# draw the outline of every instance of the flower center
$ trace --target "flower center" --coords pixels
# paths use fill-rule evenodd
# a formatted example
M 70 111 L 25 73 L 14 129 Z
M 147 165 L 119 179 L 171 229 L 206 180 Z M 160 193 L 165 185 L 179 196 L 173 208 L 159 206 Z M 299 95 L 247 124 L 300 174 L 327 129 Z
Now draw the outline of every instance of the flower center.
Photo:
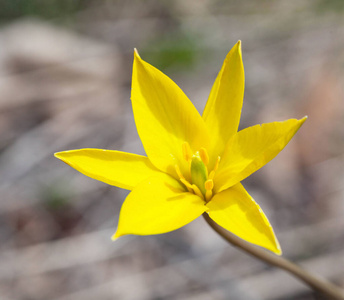
M 180 180 L 185 186 L 189 192 L 196 194 L 207 202 L 209 202 L 213 195 L 213 188 L 214 186 L 213 179 L 219 163 L 221 158 L 218 156 L 213 169 L 209 174 L 207 166 L 209 162 L 209 157 L 207 152 L 205 148 L 202 148 L 193 155 L 191 149 L 187 142 L 182 143 L 182 151 L 184 159 L 188 162 L 189 166 L 189 170 L 191 179 L 191 183 L 187 181 L 181 172 L 179 166 L 175 165 L 176 172 Z

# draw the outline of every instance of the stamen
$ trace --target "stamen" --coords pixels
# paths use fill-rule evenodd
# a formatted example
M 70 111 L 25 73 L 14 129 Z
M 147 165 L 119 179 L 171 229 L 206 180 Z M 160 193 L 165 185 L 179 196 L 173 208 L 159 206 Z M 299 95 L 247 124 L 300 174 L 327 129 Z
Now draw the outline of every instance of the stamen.
M 193 191 L 192 186 L 185 178 L 181 172 L 180 169 L 178 165 L 175 165 L 175 169 L 178 176 L 180 180 L 186 187 L 191 194 Z
M 180 179 L 180 180 L 186 187 L 188 191 L 188 192 L 193 193 L 193 189 L 191 184 L 186 180 L 184 179 Z
M 214 186 L 213 180 L 212 179 L 208 179 L 205 183 L 205 189 L 208 190 L 212 190 Z
M 192 186 L 186 179 L 182 178 L 180 178 L 180 180 L 188 189 L 188 190 L 192 192 L 193 191 L 193 187 Z
M 199 188 L 194 184 L 192 184 L 192 188 L 195 194 L 200 197 L 204 200 L 204 197 Z
M 215 173 L 215 172 L 216 171 L 212 170 L 209 175 L 208 178 L 208 179 L 212 179 L 210 180 L 214 179 Z
M 189 162 L 192 158 L 192 154 L 190 146 L 188 142 L 184 142 L 182 145 L 182 151 L 184 159 Z
M 203 200 L 204 198 L 204 197 L 199 188 L 194 184 L 191 185 L 186 179 L 182 178 L 180 178 L 180 181 L 187 187 L 188 191 L 192 193 L 193 192 L 198 196 L 202 198 Z
M 214 166 L 213 170 L 215 173 L 218 168 L 220 160 L 221 159 L 220 156 L 218 156 L 216 162 L 215 161 L 215 166 Z
M 215 164 L 214 168 L 213 169 L 210 173 L 208 177 L 210 179 L 214 179 L 215 173 L 217 171 L 220 160 L 220 156 L 218 156 L 216 161 Z
M 209 157 L 207 152 L 205 148 L 202 147 L 199 151 L 199 154 L 201 159 L 203 163 L 207 166 L 209 162 Z
M 208 179 L 205 183 L 205 190 L 206 188 L 205 198 L 206 202 L 209 202 L 212 197 L 213 193 L 212 194 L 212 190 L 214 186 L 213 180 L 212 179 Z
M 179 178 L 181 179 L 185 179 L 183 175 L 180 170 L 179 166 L 176 164 L 175 167 L 176 172 Z
M 206 193 L 205 198 L 206 202 L 209 202 L 211 199 L 213 195 L 212 190 L 207 190 Z

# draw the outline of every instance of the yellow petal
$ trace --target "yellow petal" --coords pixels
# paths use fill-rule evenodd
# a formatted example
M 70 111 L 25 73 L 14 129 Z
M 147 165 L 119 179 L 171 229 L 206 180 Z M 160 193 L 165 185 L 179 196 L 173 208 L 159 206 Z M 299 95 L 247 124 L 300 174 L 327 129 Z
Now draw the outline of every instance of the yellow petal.
M 55 157 L 60 159 L 72 167 L 85 175 L 108 184 L 131 190 L 136 185 L 147 178 L 160 173 L 151 163 L 148 158 L 143 156 L 117 151 L 97 149 L 79 149 L 55 153 Z
M 219 192 L 241 181 L 266 164 L 276 156 L 287 144 L 305 121 L 307 117 L 299 120 L 291 119 L 281 122 L 276 122 L 253 126 L 245 129 L 237 133 L 227 144 L 220 162 L 219 167 L 214 179 L 215 191 Z
M 206 127 L 203 120 L 191 102 L 178 86 L 169 78 L 161 72 L 141 59 L 135 51 L 134 60 L 131 96 L 134 116 L 138 132 L 148 157 L 153 164 L 162 171 L 175 175 L 175 164 L 179 164 L 182 173 L 186 174 L 188 164 L 184 161 L 182 151 L 182 143 L 188 142 L 192 151 L 196 151 L 203 147 L 207 148 L 209 138 Z
M 209 216 L 222 227 L 243 239 L 249 242 L 265 248 L 279 255 L 282 253 L 279 243 L 267 218 L 259 206 L 246 191 L 240 183 L 232 187 L 217 194 L 207 203 Z
M 238 42 L 227 55 L 222 67 L 216 79 L 211 91 L 205 108 L 203 114 L 203 118 L 211 135 L 212 143 L 213 146 L 212 157 L 216 157 L 221 154 L 227 142 L 231 136 L 237 132 L 240 119 L 244 93 L 244 82 L 245 84 L 243 61 L 242 63 L 241 41 Z
M 159 177 L 152 177 L 141 183 L 128 195 L 121 209 L 118 228 L 113 238 L 114 239 L 127 234 L 146 235 L 160 234 L 172 231 L 181 227 L 192 221 L 202 214 L 206 209 L 204 202 L 200 197 L 185 191 L 183 187 L 177 180 L 166 174 L 161 173 Z

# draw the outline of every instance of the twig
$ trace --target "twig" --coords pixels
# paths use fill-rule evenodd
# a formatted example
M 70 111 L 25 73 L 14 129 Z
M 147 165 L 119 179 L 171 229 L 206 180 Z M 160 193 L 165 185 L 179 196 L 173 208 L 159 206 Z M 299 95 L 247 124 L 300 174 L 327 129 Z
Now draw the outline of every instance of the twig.
M 332 299 L 344 300 L 344 290 L 343 290 L 330 282 L 324 279 L 322 279 L 309 273 L 300 267 L 286 259 L 282 257 L 275 255 L 257 247 L 241 239 L 235 235 L 221 227 L 211 219 L 207 213 L 204 213 L 203 216 L 207 223 L 220 235 L 226 240 L 235 246 L 248 253 L 270 264 L 285 270 L 289 272 L 296 277 L 300 279 L 314 289 L 328 296 Z

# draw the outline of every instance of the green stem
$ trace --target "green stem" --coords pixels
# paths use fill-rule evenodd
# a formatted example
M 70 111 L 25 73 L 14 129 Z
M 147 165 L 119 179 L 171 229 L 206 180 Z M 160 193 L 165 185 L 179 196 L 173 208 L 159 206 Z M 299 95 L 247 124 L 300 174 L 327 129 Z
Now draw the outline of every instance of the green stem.
M 235 235 L 221 227 L 211 219 L 207 213 L 204 213 L 203 216 L 207 223 L 220 235 L 226 240 L 235 246 L 238 247 L 249 254 L 279 268 L 283 269 L 287 271 L 307 284 L 314 289 L 330 297 L 330 299 L 337 299 L 344 300 L 344 290 L 343 290 L 330 282 L 324 279 L 322 279 L 309 273 L 300 267 L 295 264 L 284 258 L 271 253 L 267 251 L 257 247 L 241 239 Z

